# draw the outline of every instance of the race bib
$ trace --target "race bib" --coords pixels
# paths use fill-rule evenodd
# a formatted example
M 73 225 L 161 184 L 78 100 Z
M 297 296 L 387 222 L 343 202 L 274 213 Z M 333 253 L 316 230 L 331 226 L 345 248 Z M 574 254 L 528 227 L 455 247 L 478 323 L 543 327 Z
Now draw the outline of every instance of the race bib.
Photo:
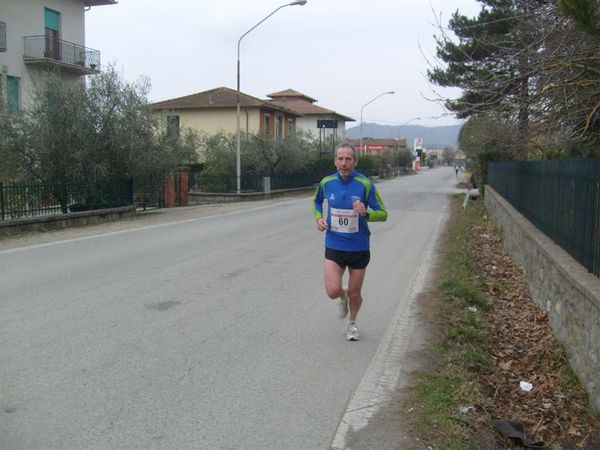
M 357 233 L 359 224 L 358 213 L 352 209 L 343 209 L 331 208 L 330 212 L 331 220 L 331 230 L 335 232 L 344 233 Z

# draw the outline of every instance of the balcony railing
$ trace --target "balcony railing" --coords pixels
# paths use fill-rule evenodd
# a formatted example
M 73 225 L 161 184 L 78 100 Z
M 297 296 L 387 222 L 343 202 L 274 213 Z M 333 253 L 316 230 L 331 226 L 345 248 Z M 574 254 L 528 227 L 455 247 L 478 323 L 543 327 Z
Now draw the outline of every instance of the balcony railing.
M 6 52 L 7 48 L 6 29 L 6 23 L 1 21 L 0 22 L 0 52 Z
M 25 63 L 38 65 L 49 68 L 56 68 L 81 74 L 92 74 L 100 72 L 100 52 L 83 46 L 59 39 L 55 39 L 44 36 L 29 36 L 24 38 L 24 59 Z

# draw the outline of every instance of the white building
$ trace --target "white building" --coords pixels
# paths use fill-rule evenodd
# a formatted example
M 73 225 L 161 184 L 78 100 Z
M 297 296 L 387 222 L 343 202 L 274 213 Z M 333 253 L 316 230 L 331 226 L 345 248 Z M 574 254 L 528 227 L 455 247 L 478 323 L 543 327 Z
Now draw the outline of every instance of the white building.
M 355 121 L 353 118 L 342 115 L 332 110 L 316 105 L 317 100 L 292 89 L 288 89 L 283 91 L 273 93 L 266 95 L 271 99 L 269 102 L 280 107 L 297 112 L 302 115 L 296 121 L 296 127 L 310 132 L 315 138 L 319 138 L 324 141 L 335 141 L 340 142 L 345 140 L 346 130 L 345 123 Z
M 101 62 L 100 51 L 85 47 L 85 11 L 94 6 L 117 4 L 117 0 L 0 0 L 0 108 L 21 109 L 27 105 L 31 97 L 32 90 L 41 82 L 48 71 L 55 71 L 64 81 L 84 80 L 84 76 L 99 73 Z
M 178 130 L 183 127 L 210 134 L 220 132 L 234 133 L 237 129 L 237 91 L 226 87 L 220 87 L 214 89 L 155 103 L 151 105 L 152 110 L 161 114 L 165 114 L 170 125 Z M 300 114 L 278 106 L 268 101 L 260 99 L 240 92 L 241 131 L 245 133 L 253 133 L 265 138 L 275 140 L 283 139 L 292 133 L 296 128 L 296 122 Z

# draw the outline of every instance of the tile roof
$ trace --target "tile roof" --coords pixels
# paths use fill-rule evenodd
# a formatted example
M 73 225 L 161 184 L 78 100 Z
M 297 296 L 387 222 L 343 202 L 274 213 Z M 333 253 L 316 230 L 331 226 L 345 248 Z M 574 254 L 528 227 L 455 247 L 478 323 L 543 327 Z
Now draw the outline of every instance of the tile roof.
M 269 100 L 268 103 L 276 105 L 280 107 L 292 110 L 304 115 L 332 115 L 346 121 L 356 121 L 353 118 L 339 114 L 332 110 L 318 106 L 304 100 L 300 99 L 276 98 L 278 99 Z
M 154 103 L 150 105 L 151 109 L 156 110 L 202 109 L 217 108 L 237 108 L 237 91 L 226 87 L 220 87 L 214 89 L 185 96 Z M 281 110 L 296 116 L 301 115 L 297 112 L 286 108 L 240 92 L 240 103 L 241 107 L 266 107 Z
M 266 95 L 273 100 L 268 100 L 270 103 L 279 105 L 283 107 L 291 109 L 305 115 L 333 115 L 345 121 L 356 121 L 353 118 L 339 114 L 332 110 L 315 105 L 314 104 L 317 100 L 306 95 L 298 91 L 291 89 L 284 90 Z
M 403 138 L 394 139 L 376 138 L 363 138 L 363 145 L 375 145 L 391 147 L 398 146 L 403 147 L 407 147 L 407 140 Z M 348 141 L 353 145 L 360 145 L 360 139 L 353 139 Z
M 315 103 L 317 100 L 306 95 L 302 93 L 292 89 L 288 89 L 270 94 L 267 94 L 267 97 L 274 99 L 280 98 L 284 97 L 290 99 L 297 99 L 302 98 L 311 103 Z

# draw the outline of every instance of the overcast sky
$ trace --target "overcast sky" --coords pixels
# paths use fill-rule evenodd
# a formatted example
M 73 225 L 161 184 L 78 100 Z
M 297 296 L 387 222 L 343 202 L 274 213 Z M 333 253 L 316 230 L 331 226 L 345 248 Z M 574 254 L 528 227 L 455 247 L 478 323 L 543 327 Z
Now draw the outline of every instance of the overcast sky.
M 362 106 L 381 93 L 393 90 L 396 95 L 385 95 L 363 108 L 363 121 L 392 125 L 411 124 L 433 126 L 459 123 L 437 103 L 426 99 L 436 98 L 433 88 L 444 95 L 456 97 L 458 90 L 441 90 L 428 84 L 425 74 L 429 64 L 435 63 L 435 35 L 440 35 L 437 20 L 445 27 L 456 9 L 469 16 L 477 15 L 481 7 L 475 0 L 309 0 L 305 6 L 289 6 L 281 9 L 242 39 L 240 49 L 241 71 L 241 92 L 265 99 L 267 94 L 290 88 L 316 99 L 318 105 L 355 118 L 358 126 Z M 101 51 L 103 65 L 112 63 L 127 81 L 136 81 L 142 76 L 149 77 L 152 87 L 149 100 L 156 101 L 183 96 L 223 86 L 236 89 L 237 43 L 241 36 L 278 7 L 292 1 L 278 0 L 120 0 L 118 5 L 94 7 L 86 13 L 86 45 Z

